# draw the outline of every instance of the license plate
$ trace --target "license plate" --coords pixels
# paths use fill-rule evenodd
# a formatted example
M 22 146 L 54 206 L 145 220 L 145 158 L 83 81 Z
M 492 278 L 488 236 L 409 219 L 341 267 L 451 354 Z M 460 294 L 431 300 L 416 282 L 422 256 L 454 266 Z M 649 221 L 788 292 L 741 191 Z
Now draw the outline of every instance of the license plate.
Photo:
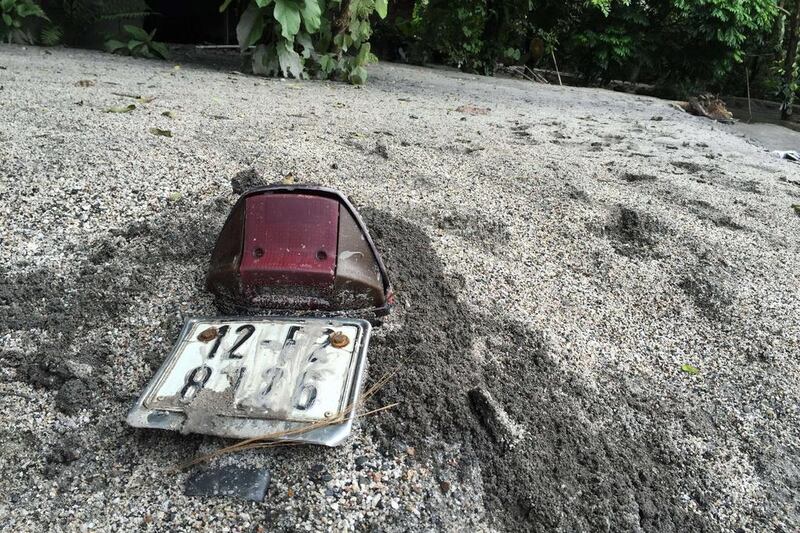
M 128 421 L 132 426 L 171 429 L 189 433 L 203 433 L 229 437 L 249 438 L 288 432 L 287 439 L 330 445 L 337 445 L 350 433 L 361 382 L 371 327 L 368 321 L 358 319 L 237 317 L 233 318 L 194 318 L 187 321 L 173 351 L 145 389 L 129 414 Z

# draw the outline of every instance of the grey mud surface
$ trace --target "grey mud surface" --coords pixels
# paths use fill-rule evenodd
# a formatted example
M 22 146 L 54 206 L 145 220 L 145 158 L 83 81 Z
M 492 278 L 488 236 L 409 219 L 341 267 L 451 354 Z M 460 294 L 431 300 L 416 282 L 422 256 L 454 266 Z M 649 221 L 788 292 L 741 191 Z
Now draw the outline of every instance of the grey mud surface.
M 800 203 L 800 166 L 773 157 L 726 126 L 684 114 L 660 100 L 589 89 L 559 87 L 384 64 L 374 67 L 364 89 L 335 83 L 264 80 L 221 69 L 124 58 L 90 52 L 0 46 L 0 527 L 5 531 L 187 531 L 347 530 L 544 531 L 790 531 L 800 529 L 800 253 L 800 218 L 790 206 Z M 346 445 L 335 449 L 301 447 L 254 451 L 214 462 L 269 469 L 273 476 L 265 502 L 184 496 L 184 483 L 193 471 L 174 471 L 177 464 L 227 444 L 221 439 L 128 428 L 124 419 L 131 402 L 165 358 L 185 317 L 217 313 L 202 283 L 213 240 L 243 184 L 279 181 L 286 175 L 343 189 L 361 210 L 387 265 L 399 299 L 394 312 L 374 334 L 368 383 L 395 368 L 398 374 L 368 406 L 400 402 L 398 408 L 362 420 Z M 104 108 L 133 103 L 137 109 L 125 114 L 104 113 Z M 485 115 L 455 111 L 462 104 L 489 109 Z M 152 126 L 173 131 L 171 138 L 149 134 Z M 115 93 L 156 97 L 145 104 Z M 699 369 L 695 376 L 680 369 L 686 363 Z

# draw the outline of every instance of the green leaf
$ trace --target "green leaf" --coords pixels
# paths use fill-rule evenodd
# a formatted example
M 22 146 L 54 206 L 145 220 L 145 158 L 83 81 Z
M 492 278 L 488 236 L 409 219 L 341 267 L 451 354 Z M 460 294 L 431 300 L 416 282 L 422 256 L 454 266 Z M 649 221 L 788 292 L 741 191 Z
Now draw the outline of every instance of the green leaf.
M 127 44 L 123 42 L 111 39 L 105 42 L 105 47 L 108 52 L 114 53 L 120 50 L 127 50 Z
M 45 27 L 41 30 L 40 39 L 42 44 L 46 46 L 54 46 L 60 43 L 63 37 L 63 30 L 61 27 L 54 25 L 50 25 Z
M 173 136 L 171 131 L 154 127 L 147 130 L 152 134 L 157 136 L 170 137 L 170 138 Z
M 303 73 L 303 68 L 302 61 L 299 54 L 293 50 L 292 44 L 285 40 L 284 43 L 277 45 L 277 52 L 279 64 L 284 77 L 290 75 L 296 78 L 300 78 Z
M 686 364 L 681 365 L 681 370 L 686 373 L 690 375 L 695 375 L 699 374 L 700 370 L 696 367 L 690 364 L 686 363 Z
M 3 13 L 2 16 L 3 20 L 7 26 L 11 26 L 13 25 L 13 21 L 10 15 Z
M 254 54 L 252 63 L 253 73 L 257 75 L 265 75 L 270 76 L 278 73 L 280 68 L 274 43 L 270 43 L 269 45 L 262 44 L 258 45 Z
M 348 77 L 348 79 L 352 84 L 357 85 L 361 85 L 365 83 L 367 79 L 367 72 L 364 67 L 358 66 L 351 71 Z
M 272 0 L 255 0 L 256 4 L 261 8 L 267 7 L 268 5 L 272 3 Z
M 306 33 L 301 31 L 297 34 L 296 38 L 296 42 L 303 47 L 302 57 L 306 59 L 310 58 L 314 50 L 314 46 L 311 37 Z
M 359 52 L 356 58 L 356 65 L 361 66 L 367 64 L 369 58 L 370 52 L 370 43 L 365 43 L 360 46 Z
M 299 9 L 291 2 L 287 0 L 275 0 L 274 17 L 281 25 L 281 35 L 290 42 L 299 30 L 301 17 Z M 280 45 L 277 50 L 280 56 Z
M 123 27 L 125 31 L 135 39 L 140 41 L 147 42 L 151 40 L 149 34 L 143 29 L 139 27 L 131 25 L 124 25 Z
M 327 77 L 330 73 L 334 71 L 336 66 L 336 62 L 330 54 L 325 54 L 319 57 L 319 62 L 320 68 L 325 76 Z
M 10 11 L 16 0 L 0 0 L 0 9 L 1 7 L 3 11 Z
M 236 28 L 237 40 L 242 51 L 254 44 L 261 38 L 264 28 L 264 24 L 262 11 L 254 4 L 250 4 L 245 12 L 241 16 Z
M 219 10 L 220 13 L 222 13 L 227 9 L 230 4 L 232 0 L 224 0 L 224 2 L 220 5 Z
M 169 51 L 167 47 L 164 43 L 160 42 L 154 42 L 156 41 L 150 43 L 150 49 L 158 56 L 163 59 L 168 59 L 169 55 Z
M 387 16 L 388 8 L 388 0 L 375 0 L 375 9 L 380 18 L 383 19 Z
M 152 58 L 153 56 L 146 44 L 142 42 L 142 44 L 136 47 L 131 50 L 131 54 L 135 56 L 148 58 Z
M 18 15 L 22 18 L 30 16 L 34 16 L 47 19 L 46 15 L 39 6 L 30 2 L 26 3 L 25 2 L 18 4 L 16 10 Z
M 134 39 L 132 39 L 128 41 L 127 46 L 128 49 L 133 52 L 136 48 L 144 44 L 144 43 L 145 42 Z
M 319 4 L 319 0 L 305 0 L 304 5 L 301 11 L 304 25 L 306 30 L 309 34 L 314 34 L 319 30 L 321 21 L 321 9 Z
M 133 104 L 129 104 L 122 106 L 114 106 L 109 108 L 104 111 L 107 113 L 127 113 L 132 111 L 137 107 Z

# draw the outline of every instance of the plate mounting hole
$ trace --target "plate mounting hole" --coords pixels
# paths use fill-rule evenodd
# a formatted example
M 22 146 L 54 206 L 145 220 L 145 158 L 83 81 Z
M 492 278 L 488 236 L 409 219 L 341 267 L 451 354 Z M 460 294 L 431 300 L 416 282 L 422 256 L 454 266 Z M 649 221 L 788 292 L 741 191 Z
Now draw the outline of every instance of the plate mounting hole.
M 328 255 L 326 251 L 324 250 L 319 250 L 318 252 L 317 250 L 316 256 L 318 260 L 323 261 L 327 259 Z

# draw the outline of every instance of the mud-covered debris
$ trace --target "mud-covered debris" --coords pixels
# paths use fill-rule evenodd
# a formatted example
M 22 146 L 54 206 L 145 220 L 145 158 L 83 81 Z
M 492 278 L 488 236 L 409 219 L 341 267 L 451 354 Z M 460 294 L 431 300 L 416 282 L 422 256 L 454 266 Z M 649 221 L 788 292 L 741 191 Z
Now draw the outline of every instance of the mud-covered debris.
M 63 384 L 56 395 L 55 402 L 56 408 L 60 411 L 68 415 L 74 415 L 79 413 L 91 399 L 91 393 L 83 381 L 79 379 L 70 379 Z
M 324 465 L 320 464 L 315 464 L 310 467 L 309 472 L 309 479 L 316 483 L 324 483 L 334 479 L 330 472 L 326 469 Z
M 387 143 L 384 141 L 377 141 L 375 149 L 375 153 L 379 155 L 383 158 L 388 160 L 390 156 L 389 153 L 389 149 Z
M 471 115 L 486 115 L 492 110 L 489 108 L 483 108 L 479 107 L 469 104 L 458 106 L 455 111 Z
M 196 338 L 202 342 L 208 342 L 216 338 L 218 334 L 217 328 L 212 326 L 201 331 Z
M 622 179 L 626 181 L 631 183 L 635 182 L 654 181 L 657 179 L 655 175 L 650 174 L 635 172 L 626 172 L 622 175 Z
M 45 456 L 46 460 L 51 463 L 69 464 L 79 459 L 81 455 L 80 443 L 75 439 L 71 437 L 66 437 L 61 441 L 56 443 L 49 452 Z
M 694 97 L 690 97 L 688 101 L 676 103 L 678 106 L 685 111 L 696 116 L 700 116 L 725 123 L 733 123 L 733 116 L 731 112 L 727 110 L 725 102 L 719 98 L 709 93 L 705 93 Z
M 148 129 L 148 132 L 156 136 L 171 137 L 173 137 L 171 130 L 162 129 L 155 127 L 153 127 Z
M 257 186 L 264 185 L 265 182 L 259 173 L 255 169 L 251 167 L 236 174 L 231 180 L 231 186 L 234 193 L 241 194 L 247 190 Z
M 194 473 L 187 479 L 184 492 L 187 496 L 200 497 L 223 497 L 234 498 L 258 502 L 262 502 L 265 498 L 270 481 L 270 471 L 265 468 L 254 468 L 229 465 L 210 468 Z
M 626 206 L 620 206 L 611 223 L 605 227 L 606 233 L 613 238 L 612 244 L 617 253 L 629 257 L 647 256 L 653 252 L 657 239 L 656 235 L 664 231 L 660 221 L 652 215 Z
M 480 387 L 469 390 L 468 395 L 474 412 L 481 423 L 498 443 L 507 448 L 511 449 L 524 439 L 526 431 L 521 425 L 512 420 L 500 403 L 496 401 L 488 391 Z
M 133 104 L 127 104 L 129 105 L 113 106 L 105 110 L 106 113 L 127 113 L 132 111 L 136 109 L 136 106 Z

